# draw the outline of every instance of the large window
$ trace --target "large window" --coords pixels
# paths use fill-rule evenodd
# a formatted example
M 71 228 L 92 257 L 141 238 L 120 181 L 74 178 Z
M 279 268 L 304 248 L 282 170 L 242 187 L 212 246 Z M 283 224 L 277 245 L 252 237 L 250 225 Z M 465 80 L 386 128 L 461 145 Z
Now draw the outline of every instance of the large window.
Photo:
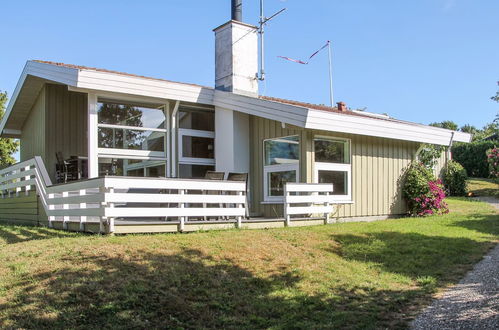
M 264 141 L 264 197 L 265 201 L 279 201 L 283 200 L 284 186 L 286 182 L 299 182 L 299 156 L 300 152 L 298 136 L 289 136 L 272 139 L 268 139 Z
M 350 140 L 347 139 L 319 137 L 314 140 L 315 164 L 315 173 L 314 178 L 317 183 L 333 183 L 333 194 L 338 201 L 351 201 L 351 165 Z
M 178 132 L 179 174 L 180 177 L 196 178 L 202 178 L 207 170 L 213 170 L 215 165 L 215 133 L 214 112 L 212 109 L 191 105 L 182 105 L 179 109 L 178 120 L 179 134 Z
M 167 160 L 167 114 L 163 106 L 126 103 L 105 100 L 101 100 L 97 105 L 98 121 L 98 135 L 99 175 L 151 176 L 166 176 Z

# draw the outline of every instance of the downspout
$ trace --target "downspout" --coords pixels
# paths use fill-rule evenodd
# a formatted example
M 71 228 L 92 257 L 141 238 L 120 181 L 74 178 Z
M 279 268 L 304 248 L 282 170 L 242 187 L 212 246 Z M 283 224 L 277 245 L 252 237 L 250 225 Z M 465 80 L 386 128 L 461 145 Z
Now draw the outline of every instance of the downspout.
M 452 148 L 455 133 L 453 130 L 452 132 L 448 147 L 447 146 L 446 159 L 446 164 L 452 159 L 451 146 Z
M 171 129 L 171 176 L 175 178 L 177 175 L 178 164 L 177 163 L 177 129 L 177 123 L 178 125 L 177 116 L 180 101 L 176 101 L 175 105 L 172 112 Z

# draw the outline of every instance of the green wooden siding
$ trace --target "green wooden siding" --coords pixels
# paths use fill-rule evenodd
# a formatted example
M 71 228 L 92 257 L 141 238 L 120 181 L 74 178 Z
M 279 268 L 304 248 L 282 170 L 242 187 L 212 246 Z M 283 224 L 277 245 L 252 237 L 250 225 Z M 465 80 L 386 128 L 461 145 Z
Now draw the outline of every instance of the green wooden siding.
M 45 160 L 46 145 L 45 140 L 45 111 L 46 93 L 45 88 L 42 88 L 23 126 L 20 139 L 21 143 L 20 146 L 20 160 L 23 161 L 34 157 L 35 156 L 41 156 Z
M 40 93 L 30 113 L 23 126 L 21 138 L 21 147 L 20 160 L 23 161 L 37 156 L 41 156 L 46 166 L 51 179 L 55 179 L 56 152 L 61 151 L 65 159 L 73 155 L 87 156 L 87 99 L 86 94 L 67 91 L 67 86 L 60 85 L 46 84 Z
M 300 182 L 313 182 L 314 164 L 313 139 L 315 135 L 347 138 L 351 140 L 352 165 L 352 195 L 353 203 L 346 203 L 339 206 L 337 216 L 344 217 L 379 216 L 403 214 L 407 209 L 401 195 L 401 175 L 412 160 L 419 146 L 419 143 L 357 135 L 331 132 L 307 130 L 287 125 L 284 129 L 279 122 L 251 116 L 250 122 L 251 165 L 250 170 L 251 198 L 251 214 L 275 217 L 282 215 L 282 204 L 262 204 L 263 198 L 263 139 L 290 135 L 300 135 Z

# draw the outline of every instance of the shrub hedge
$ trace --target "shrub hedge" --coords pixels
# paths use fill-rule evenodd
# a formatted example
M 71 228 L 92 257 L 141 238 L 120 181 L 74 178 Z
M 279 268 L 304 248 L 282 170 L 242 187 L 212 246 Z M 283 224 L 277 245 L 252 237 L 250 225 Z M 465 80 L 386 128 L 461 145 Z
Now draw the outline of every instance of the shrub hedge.
M 454 160 L 458 162 L 466 169 L 467 173 L 470 177 L 480 177 L 487 178 L 489 175 L 489 166 L 487 160 L 486 151 L 492 148 L 499 143 L 496 141 L 480 141 L 467 144 L 461 143 L 457 144 L 452 147 L 452 155 Z
M 447 164 L 443 172 L 443 182 L 448 195 L 453 196 L 464 196 L 467 191 L 467 173 L 465 169 L 458 162 L 451 160 Z

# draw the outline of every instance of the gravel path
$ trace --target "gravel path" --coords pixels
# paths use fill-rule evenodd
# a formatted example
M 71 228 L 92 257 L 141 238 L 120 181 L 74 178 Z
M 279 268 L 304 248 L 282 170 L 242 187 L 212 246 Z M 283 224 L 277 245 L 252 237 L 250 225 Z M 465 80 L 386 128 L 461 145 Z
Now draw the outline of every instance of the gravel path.
M 411 329 L 499 329 L 499 244 L 494 249 L 479 262 L 458 284 L 447 291 L 441 298 L 436 300 L 417 317 L 411 325 Z M 477 199 L 488 202 L 499 210 L 499 200 L 492 198 L 482 198 Z

